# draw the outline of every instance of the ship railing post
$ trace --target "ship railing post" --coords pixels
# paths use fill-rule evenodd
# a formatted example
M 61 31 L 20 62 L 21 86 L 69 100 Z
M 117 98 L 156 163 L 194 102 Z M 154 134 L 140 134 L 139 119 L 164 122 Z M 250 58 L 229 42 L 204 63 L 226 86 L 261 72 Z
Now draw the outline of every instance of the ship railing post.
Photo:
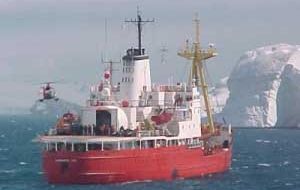
M 141 151 L 142 148 L 142 140 L 140 138 L 139 142 L 140 140 L 139 147 Z
M 157 146 L 157 140 L 155 138 L 154 143 L 154 148 L 158 147 Z
M 86 142 L 86 151 L 88 151 L 88 142 Z
M 68 142 L 64 141 L 64 150 L 67 150 L 67 143 Z
M 120 141 L 118 141 L 118 150 L 120 150 Z
M 104 148 L 104 144 L 102 140 L 101 142 L 101 151 L 105 150 L 104 149 L 103 146 Z
M 55 151 L 59 150 L 58 149 L 58 146 L 56 141 L 55 143 Z

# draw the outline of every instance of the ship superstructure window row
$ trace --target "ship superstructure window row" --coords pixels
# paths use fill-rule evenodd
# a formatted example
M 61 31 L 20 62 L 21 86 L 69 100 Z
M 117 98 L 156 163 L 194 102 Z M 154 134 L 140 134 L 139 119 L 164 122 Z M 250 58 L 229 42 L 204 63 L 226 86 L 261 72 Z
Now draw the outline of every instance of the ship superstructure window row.
M 132 67 L 123 67 L 123 73 L 133 73 L 134 72 L 134 68 Z
M 134 78 L 132 77 L 122 77 L 122 82 L 133 82 L 134 80 Z
M 125 67 L 126 66 L 134 66 L 134 62 L 123 62 L 123 66 Z

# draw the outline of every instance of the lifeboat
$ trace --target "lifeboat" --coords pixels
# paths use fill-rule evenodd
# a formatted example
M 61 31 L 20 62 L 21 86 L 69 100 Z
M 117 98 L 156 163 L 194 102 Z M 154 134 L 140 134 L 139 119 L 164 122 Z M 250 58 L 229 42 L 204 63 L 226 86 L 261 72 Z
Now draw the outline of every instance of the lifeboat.
M 172 119 L 173 114 L 165 112 L 161 113 L 160 115 L 154 116 L 151 117 L 151 120 L 155 122 L 156 125 L 160 125 L 168 122 Z

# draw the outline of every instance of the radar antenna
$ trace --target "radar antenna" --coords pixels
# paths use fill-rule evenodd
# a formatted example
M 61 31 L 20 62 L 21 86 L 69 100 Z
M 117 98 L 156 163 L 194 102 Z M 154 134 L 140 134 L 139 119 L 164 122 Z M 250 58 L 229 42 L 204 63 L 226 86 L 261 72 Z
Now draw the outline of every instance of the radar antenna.
M 149 19 L 145 20 L 142 20 L 141 15 L 141 11 L 140 13 L 139 8 L 137 8 L 137 18 L 133 20 L 134 19 L 126 20 L 124 21 L 128 23 L 130 22 L 131 23 L 135 23 L 137 25 L 138 33 L 138 49 L 139 55 L 143 55 L 142 46 L 141 31 L 142 33 L 142 25 L 150 22 L 154 22 L 154 19 L 150 20 Z

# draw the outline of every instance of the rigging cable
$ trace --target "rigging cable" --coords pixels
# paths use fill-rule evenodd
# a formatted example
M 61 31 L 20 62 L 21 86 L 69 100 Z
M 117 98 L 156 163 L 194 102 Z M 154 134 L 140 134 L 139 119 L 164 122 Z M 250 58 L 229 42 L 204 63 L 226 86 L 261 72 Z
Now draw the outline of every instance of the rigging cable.
M 207 77 L 207 83 L 210 87 L 211 86 L 212 97 L 214 98 L 214 101 L 211 102 L 217 105 L 213 106 L 217 108 L 218 109 L 214 111 L 214 113 L 218 112 L 221 107 L 220 103 L 217 96 L 216 89 L 217 88 L 213 87 L 211 78 L 208 71 L 205 60 L 203 63 L 204 71 L 204 72 Z

